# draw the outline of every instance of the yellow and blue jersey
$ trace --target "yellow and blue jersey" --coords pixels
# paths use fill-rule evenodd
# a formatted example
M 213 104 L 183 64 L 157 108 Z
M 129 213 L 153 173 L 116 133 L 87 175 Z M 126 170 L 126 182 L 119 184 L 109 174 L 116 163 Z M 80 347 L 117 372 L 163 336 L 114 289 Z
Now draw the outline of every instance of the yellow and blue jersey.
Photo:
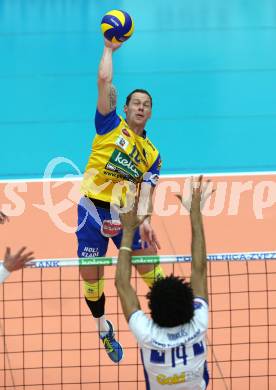
M 161 160 L 159 152 L 147 137 L 145 130 L 142 136 L 137 135 L 128 125 L 122 117 L 118 116 L 115 110 L 106 115 L 102 115 L 97 109 L 95 117 L 95 121 L 96 135 L 93 141 L 92 150 L 85 171 L 83 181 L 81 187 L 81 192 L 88 197 L 108 202 L 119 203 L 125 198 L 125 193 L 128 187 L 126 183 L 131 182 L 135 184 L 143 182 L 147 182 L 154 186 L 157 182 L 161 166 Z

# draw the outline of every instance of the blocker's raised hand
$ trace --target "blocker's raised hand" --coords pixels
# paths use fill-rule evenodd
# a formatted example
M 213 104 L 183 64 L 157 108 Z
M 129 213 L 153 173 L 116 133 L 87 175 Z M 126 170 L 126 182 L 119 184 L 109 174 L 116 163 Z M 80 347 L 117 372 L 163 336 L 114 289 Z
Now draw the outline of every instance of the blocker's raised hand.
M 197 204 L 201 206 L 200 207 L 202 210 L 207 200 L 215 191 L 215 189 L 210 188 L 211 180 L 209 179 L 205 182 L 203 182 L 203 175 L 198 176 L 200 177 L 193 177 L 193 175 L 190 179 L 190 191 L 188 196 L 185 200 L 179 193 L 175 196 L 180 200 L 182 204 L 189 213 L 191 209 L 191 208 Z

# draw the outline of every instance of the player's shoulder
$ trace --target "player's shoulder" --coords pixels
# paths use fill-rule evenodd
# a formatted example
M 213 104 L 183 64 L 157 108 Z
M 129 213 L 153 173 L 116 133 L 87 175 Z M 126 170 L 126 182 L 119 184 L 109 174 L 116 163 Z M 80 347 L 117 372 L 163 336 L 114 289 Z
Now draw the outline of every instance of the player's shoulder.
M 208 302 L 202 297 L 195 297 L 193 302 L 194 308 L 194 316 L 192 321 L 193 321 L 202 332 L 206 331 L 208 327 L 208 319 L 209 315 L 208 310 Z
M 95 116 L 95 127 L 97 135 L 102 136 L 103 136 L 109 133 L 115 129 L 119 126 L 122 120 L 122 118 L 117 114 L 116 109 L 106 114 L 102 114 L 98 109 L 96 109 Z
M 130 315 L 129 320 L 129 324 L 132 323 L 137 323 L 137 322 L 142 320 L 147 321 L 145 320 L 149 319 L 147 316 L 142 310 L 138 309 L 139 310 L 136 310 Z
M 151 152 L 159 154 L 157 153 L 159 153 L 157 148 L 148 137 L 146 134 L 145 139 L 145 143 L 148 147 L 150 151 L 151 149 Z
M 128 323 L 129 323 L 129 327 L 132 332 L 138 341 L 139 343 L 143 343 L 147 341 L 150 337 L 153 321 L 141 310 L 135 310 L 130 316 Z

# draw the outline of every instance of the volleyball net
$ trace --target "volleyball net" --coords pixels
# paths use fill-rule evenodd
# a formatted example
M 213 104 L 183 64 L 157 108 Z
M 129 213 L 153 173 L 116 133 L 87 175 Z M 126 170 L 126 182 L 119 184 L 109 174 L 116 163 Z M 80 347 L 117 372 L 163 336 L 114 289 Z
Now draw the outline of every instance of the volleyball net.
M 28 267 L 11 275 L 7 281 L 0 286 L 0 313 L 1 317 L 0 356 L 0 389 L 35 390 L 123 390 L 140 390 L 145 389 L 143 370 L 138 347 L 123 316 L 120 304 L 114 284 L 116 257 L 92 259 L 94 265 L 107 265 L 105 271 L 106 316 L 114 323 L 117 336 L 124 348 L 124 357 L 119 365 L 112 363 L 106 355 L 96 330 L 95 323 L 84 301 L 78 267 L 91 265 L 91 258 L 79 259 L 53 259 L 35 260 L 29 263 Z M 276 261 L 276 252 L 250 252 L 252 253 L 209 254 L 208 259 L 208 276 L 210 313 L 208 339 L 208 359 L 210 378 L 209 390 L 233 390 L 276 389 Z M 133 257 L 133 264 L 161 263 L 166 273 L 189 277 L 191 256 L 182 255 Z M 132 283 L 137 292 L 143 310 L 148 313 L 147 303 L 145 297 L 147 288 L 134 268 L 132 274 Z

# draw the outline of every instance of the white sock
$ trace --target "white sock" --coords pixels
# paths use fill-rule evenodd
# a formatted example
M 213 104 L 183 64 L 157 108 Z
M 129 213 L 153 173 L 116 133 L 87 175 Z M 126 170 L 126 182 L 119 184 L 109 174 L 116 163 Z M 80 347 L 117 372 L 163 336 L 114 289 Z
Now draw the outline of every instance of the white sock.
M 100 332 L 101 336 L 105 335 L 110 329 L 110 328 L 105 318 L 105 315 L 102 316 L 98 318 L 95 318 L 98 331 Z

